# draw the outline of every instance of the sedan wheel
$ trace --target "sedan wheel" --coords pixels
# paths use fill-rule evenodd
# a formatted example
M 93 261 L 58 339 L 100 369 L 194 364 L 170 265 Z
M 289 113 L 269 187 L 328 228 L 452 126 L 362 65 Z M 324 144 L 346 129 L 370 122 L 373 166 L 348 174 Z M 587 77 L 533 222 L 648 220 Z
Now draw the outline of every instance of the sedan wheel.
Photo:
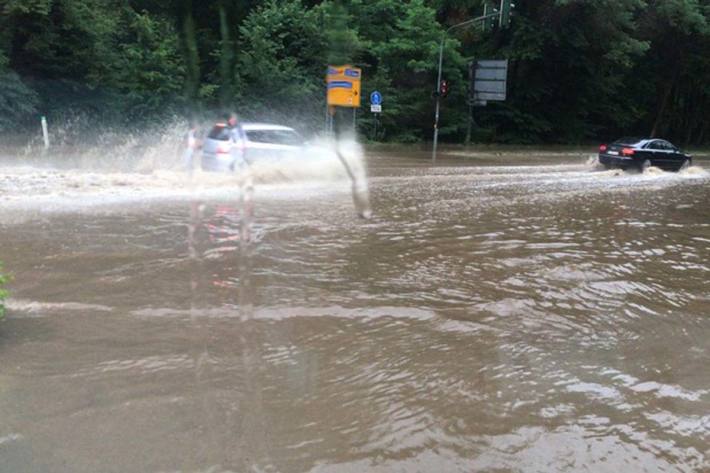
M 679 169 L 679 171 L 682 171 L 688 169 L 692 164 L 692 160 L 689 158 L 684 161 Z
M 644 172 L 649 168 L 651 167 L 651 161 L 648 159 L 646 159 L 642 162 L 641 167 L 641 171 Z

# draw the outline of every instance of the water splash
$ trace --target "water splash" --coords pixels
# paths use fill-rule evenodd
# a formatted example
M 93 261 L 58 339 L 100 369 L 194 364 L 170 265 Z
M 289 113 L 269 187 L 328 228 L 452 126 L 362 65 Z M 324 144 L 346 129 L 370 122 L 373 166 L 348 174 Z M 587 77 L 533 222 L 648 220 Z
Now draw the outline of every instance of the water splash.
M 335 152 L 341 162 L 351 181 L 353 199 L 356 211 L 361 218 L 369 219 L 372 214 L 369 197 L 369 191 L 363 156 L 364 154 L 361 147 L 356 140 L 351 137 L 350 138 L 340 139 L 335 142 Z
M 54 127 L 54 143 L 49 153 L 43 155 L 34 140 L 22 151 L 4 159 L 10 166 L 0 165 L 0 201 L 7 207 L 45 211 L 78 209 L 139 201 L 198 199 L 237 199 L 246 168 L 237 173 L 188 172 L 183 161 L 182 144 L 187 124 L 177 120 L 139 134 L 109 130 L 98 132 L 79 145 L 78 122 L 69 122 L 65 127 Z M 271 195 L 274 186 L 313 193 L 318 188 L 326 193 L 351 191 L 358 215 L 368 218 L 371 214 L 364 153 L 359 144 L 352 138 L 335 141 L 321 138 L 308 145 L 304 155 L 288 159 L 257 161 L 248 168 L 249 178 L 257 196 L 266 185 Z
M 693 165 L 680 171 L 679 175 L 683 176 L 692 177 L 698 177 L 705 178 L 710 177 L 710 172 L 707 170 L 697 165 Z
M 655 166 L 650 166 L 642 171 L 642 174 L 648 176 L 660 176 L 665 174 L 666 172 L 660 168 L 659 168 Z
M 585 163 L 586 166 L 594 170 L 603 170 L 605 169 L 603 165 L 599 162 L 598 155 L 590 155 L 587 159 Z

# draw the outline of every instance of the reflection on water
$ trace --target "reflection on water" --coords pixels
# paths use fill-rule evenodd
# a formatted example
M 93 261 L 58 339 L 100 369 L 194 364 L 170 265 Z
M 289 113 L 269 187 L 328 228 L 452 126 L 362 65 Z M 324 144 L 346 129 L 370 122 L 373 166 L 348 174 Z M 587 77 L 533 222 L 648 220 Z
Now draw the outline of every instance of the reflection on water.
M 100 174 L 6 169 L 0 178 L 0 256 L 14 275 L 8 318 L 0 327 L 0 471 L 62 472 L 423 471 L 648 471 L 700 472 L 710 469 L 710 345 L 710 220 L 710 177 L 702 164 L 682 173 L 598 171 L 591 162 L 549 158 L 523 162 L 499 156 L 494 163 L 447 161 L 432 169 L 427 161 L 376 155 L 369 160 L 374 218 L 358 221 L 347 181 L 274 184 L 256 181 L 254 196 L 239 194 L 240 184 L 219 175 L 191 182 L 181 175 Z M 145 195 L 157 196 L 145 206 Z

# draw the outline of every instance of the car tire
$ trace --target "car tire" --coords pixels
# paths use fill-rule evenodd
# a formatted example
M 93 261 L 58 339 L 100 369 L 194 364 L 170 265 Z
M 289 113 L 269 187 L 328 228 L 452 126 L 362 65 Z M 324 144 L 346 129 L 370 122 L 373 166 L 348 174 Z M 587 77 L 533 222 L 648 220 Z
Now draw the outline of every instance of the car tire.
M 645 159 L 641 164 L 640 169 L 642 173 L 646 171 L 647 169 L 651 167 L 651 162 L 649 159 Z
M 682 171 L 688 169 L 691 165 L 692 167 L 692 159 L 690 158 L 688 158 L 684 160 L 679 169 L 679 171 Z

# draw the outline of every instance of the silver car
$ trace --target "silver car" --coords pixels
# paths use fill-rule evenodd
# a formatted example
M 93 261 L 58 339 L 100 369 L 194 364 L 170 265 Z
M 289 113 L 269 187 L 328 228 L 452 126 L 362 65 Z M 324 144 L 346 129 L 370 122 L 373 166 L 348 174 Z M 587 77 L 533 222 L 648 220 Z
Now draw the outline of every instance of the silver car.
M 212 129 L 203 142 L 202 163 L 202 169 L 208 171 L 234 171 L 244 164 L 252 164 L 265 161 L 275 161 L 299 156 L 303 154 L 305 143 L 303 139 L 294 129 L 279 125 L 259 123 L 244 123 L 234 128 L 230 128 L 219 122 Z

